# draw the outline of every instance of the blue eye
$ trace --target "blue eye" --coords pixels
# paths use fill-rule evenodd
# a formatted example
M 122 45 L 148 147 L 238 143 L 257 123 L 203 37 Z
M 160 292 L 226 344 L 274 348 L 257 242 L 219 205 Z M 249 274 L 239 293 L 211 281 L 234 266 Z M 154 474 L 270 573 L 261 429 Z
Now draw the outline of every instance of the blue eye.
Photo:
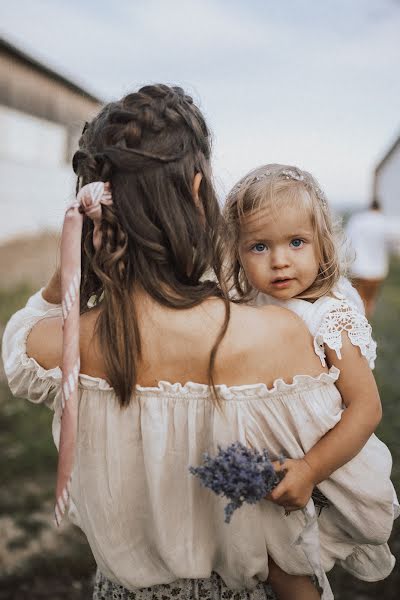
M 300 248 L 304 244 L 303 240 L 299 239 L 300 238 L 296 238 L 291 241 L 291 245 L 295 248 Z
M 263 251 L 267 249 L 267 247 L 265 244 L 261 243 L 256 243 L 251 249 L 252 251 L 256 253 L 260 253 L 265 252 Z

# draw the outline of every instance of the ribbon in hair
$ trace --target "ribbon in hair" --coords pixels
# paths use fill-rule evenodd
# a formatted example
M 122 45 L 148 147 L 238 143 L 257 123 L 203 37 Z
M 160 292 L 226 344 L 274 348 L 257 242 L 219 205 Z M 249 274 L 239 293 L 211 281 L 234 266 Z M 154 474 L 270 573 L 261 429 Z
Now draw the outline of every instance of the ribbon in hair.
M 81 188 L 74 203 L 66 210 L 61 239 L 61 284 L 63 327 L 62 376 L 62 403 L 61 426 L 56 491 L 55 520 L 58 527 L 67 508 L 70 495 L 71 478 L 74 462 L 77 431 L 78 396 L 78 379 L 80 368 L 79 328 L 80 312 L 81 244 L 83 217 L 84 213 L 94 221 L 93 243 L 96 250 L 101 246 L 101 232 L 102 204 L 112 205 L 112 200 L 109 183 L 99 182 L 93 182 Z

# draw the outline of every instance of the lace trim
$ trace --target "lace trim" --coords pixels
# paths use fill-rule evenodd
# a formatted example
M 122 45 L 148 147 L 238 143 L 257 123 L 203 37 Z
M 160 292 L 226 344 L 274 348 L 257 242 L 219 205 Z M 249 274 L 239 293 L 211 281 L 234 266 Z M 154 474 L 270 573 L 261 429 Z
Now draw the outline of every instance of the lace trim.
M 372 338 L 372 328 L 365 316 L 360 313 L 351 306 L 345 300 L 341 300 L 339 304 L 325 316 L 314 339 L 314 348 L 316 353 L 320 358 L 322 365 L 326 365 L 324 344 L 335 351 L 339 359 L 341 359 L 342 338 L 341 335 L 345 330 L 352 344 L 359 347 L 362 355 L 368 360 L 369 366 L 373 369 L 375 365 L 377 343 Z

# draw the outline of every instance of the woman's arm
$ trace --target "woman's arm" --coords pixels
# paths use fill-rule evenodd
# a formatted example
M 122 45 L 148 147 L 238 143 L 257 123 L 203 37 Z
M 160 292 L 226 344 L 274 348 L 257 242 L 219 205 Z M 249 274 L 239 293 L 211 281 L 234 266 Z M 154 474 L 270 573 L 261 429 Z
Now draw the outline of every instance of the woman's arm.
M 39 320 L 31 330 L 27 339 L 26 346 L 27 356 L 34 358 L 44 369 L 50 369 L 61 365 L 62 351 L 62 318 L 53 316 Z M 61 304 L 61 285 L 60 270 L 57 269 L 42 292 L 43 299 L 49 303 L 57 305 Z
M 60 270 L 58 267 L 47 284 L 42 293 L 43 298 L 48 302 L 54 304 L 61 304 L 61 277 Z
M 287 459 L 283 465 L 276 465 L 277 470 L 286 470 L 287 472 L 283 480 L 271 494 L 270 499 L 292 509 L 302 508 L 308 502 L 314 486 L 329 477 L 331 473 L 352 459 L 362 448 L 376 428 L 382 418 L 382 409 L 379 395 L 374 377 L 366 359 L 362 356 L 358 347 L 352 345 L 345 331 L 342 335 L 342 358 L 338 359 L 335 351 L 327 349 L 327 358 L 330 365 L 336 365 L 340 370 L 340 376 L 337 385 L 346 407 L 342 414 L 340 422 L 332 429 L 300 460 Z
M 47 329 L 43 330 L 44 324 L 60 323 L 59 329 L 62 329 L 60 305 L 48 302 L 49 299 L 55 301 L 54 295 L 47 295 L 45 300 L 41 291 L 33 295 L 28 301 L 25 307 L 15 313 L 6 325 L 3 337 L 2 350 L 4 368 L 10 388 L 15 396 L 27 398 L 34 403 L 45 403 L 52 407 L 56 393 L 59 389 L 61 381 L 61 375 L 59 371 L 52 368 L 60 365 L 60 361 L 47 362 L 46 358 L 42 360 L 41 352 L 50 347 L 55 355 L 54 338 Z M 32 352 L 30 347 L 33 340 L 36 351 Z M 36 362 L 31 360 L 33 358 L 38 360 Z

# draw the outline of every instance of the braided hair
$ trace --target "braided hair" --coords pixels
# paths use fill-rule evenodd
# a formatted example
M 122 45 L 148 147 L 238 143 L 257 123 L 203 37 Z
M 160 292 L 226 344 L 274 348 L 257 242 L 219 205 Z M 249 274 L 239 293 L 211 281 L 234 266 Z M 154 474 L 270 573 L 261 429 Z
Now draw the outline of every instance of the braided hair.
M 199 109 L 181 88 L 158 84 L 145 87 L 105 106 L 93 120 L 85 126 L 72 164 L 77 177 L 77 189 L 93 181 L 110 181 L 114 204 L 104 207 L 101 228 L 102 240 L 100 248 L 95 252 L 92 241 L 93 223 L 85 218 L 82 240 L 81 312 L 87 311 L 87 302 L 93 294 L 103 298 L 96 328 L 104 354 L 107 374 L 122 407 L 130 403 L 136 384 L 138 360 L 141 356 L 140 330 L 136 315 L 133 288 L 139 286 L 161 305 L 177 309 L 194 307 L 210 296 L 223 298 L 226 306 L 225 319 L 210 355 L 209 380 L 214 391 L 213 372 L 216 352 L 229 324 L 229 308 L 228 295 L 222 279 L 221 213 L 211 178 L 210 159 L 211 147 L 209 130 Z M 199 191 L 201 211 L 193 199 L 192 185 L 196 172 L 202 175 Z

